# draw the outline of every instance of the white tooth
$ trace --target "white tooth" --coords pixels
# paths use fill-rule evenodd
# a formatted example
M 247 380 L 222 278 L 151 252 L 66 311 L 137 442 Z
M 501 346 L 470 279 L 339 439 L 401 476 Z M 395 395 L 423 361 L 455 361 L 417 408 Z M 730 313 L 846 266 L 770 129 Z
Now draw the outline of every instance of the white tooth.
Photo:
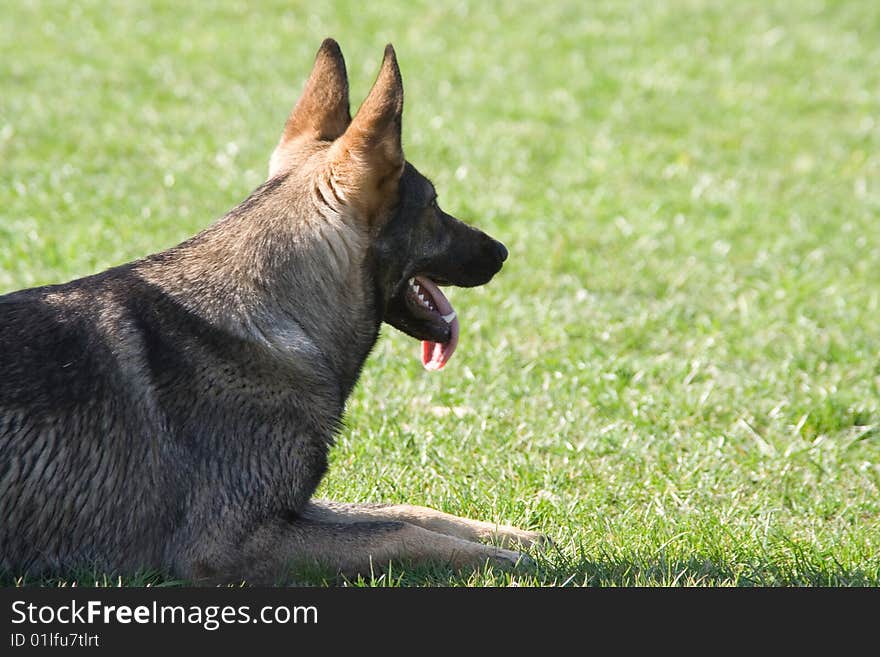
M 421 293 L 418 294 L 419 299 L 423 302 L 425 302 L 425 299 Z
M 445 315 L 442 316 L 442 317 L 446 323 L 451 324 L 452 322 L 456 317 L 456 313 L 457 312 L 453 311 Z
M 412 277 L 408 279 L 408 283 L 411 287 L 414 286 L 414 277 L 413 279 Z

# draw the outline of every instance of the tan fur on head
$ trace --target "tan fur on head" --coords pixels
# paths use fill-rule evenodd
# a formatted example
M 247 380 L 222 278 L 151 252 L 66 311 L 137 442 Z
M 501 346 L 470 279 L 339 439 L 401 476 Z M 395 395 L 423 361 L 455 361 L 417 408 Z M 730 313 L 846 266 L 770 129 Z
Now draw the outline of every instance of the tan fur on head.
M 334 198 L 343 202 L 352 213 L 371 227 L 376 227 L 379 218 L 388 214 L 395 201 L 404 163 L 401 135 L 403 100 L 402 80 L 393 47 L 387 44 L 379 74 L 368 96 L 352 121 L 349 114 L 348 83 L 342 53 L 334 40 L 328 38 L 319 49 L 314 67 L 301 97 L 288 118 L 282 137 L 270 160 L 269 178 L 303 163 L 303 150 L 313 152 L 315 141 L 329 144 L 326 154 L 326 165 L 316 174 L 325 181 Z

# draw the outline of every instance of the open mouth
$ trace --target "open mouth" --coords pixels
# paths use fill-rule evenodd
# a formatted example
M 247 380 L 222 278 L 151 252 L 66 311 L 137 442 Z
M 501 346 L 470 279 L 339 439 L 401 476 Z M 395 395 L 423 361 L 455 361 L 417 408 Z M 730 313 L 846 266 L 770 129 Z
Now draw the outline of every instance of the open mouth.
M 428 370 L 441 370 L 451 357 L 458 343 L 459 325 L 456 313 L 451 304 L 435 282 L 424 276 L 415 276 L 408 279 L 404 297 L 407 309 L 423 328 L 419 333 L 428 334 L 438 339 L 422 339 L 421 357 L 423 366 Z

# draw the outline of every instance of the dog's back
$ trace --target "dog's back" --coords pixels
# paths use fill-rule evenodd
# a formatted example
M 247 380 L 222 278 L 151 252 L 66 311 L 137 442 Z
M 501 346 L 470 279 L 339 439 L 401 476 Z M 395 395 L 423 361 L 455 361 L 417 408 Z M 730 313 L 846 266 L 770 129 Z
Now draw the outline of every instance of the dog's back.
M 316 379 L 327 374 L 287 368 L 261 346 L 218 330 L 143 279 L 132 264 L 64 285 L 25 290 L 0 297 L 0 451 L 3 456 L 0 477 L 0 542 L 4 570 L 36 574 L 82 564 L 108 570 L 175 569 L 177 556 L 191 552 L 193 542 L 205 543 L 205 520 L 215 516 L 244 529 L 257 509 L 302 507 L 326 468 L 326 448 L 342 405 Z
M 159 418 L 149 400 L 154 393 L 145 375 L 131 376 L 144 368 L 142 354 L 133 352 L 131 343 L 140 339 L 135 333 L 121 330 L 130 312 L 120 300 L 120 286 L 116 279 L 127 277 L 123 269 L 68 284 L 18 292 L 0 298 L 0 421 L 0 444 L 4 467 L 0 481 L 0 542 L 4 567 L 14 572 L 40 572 L 73 564 L 107 565 L 109 555 L 130 554 L 131 563 L 156 564 L 155 544 L 148 539 L 157 522 L 165 524 L 182 502 L 158 495 L 168 487 L 167 477 L 179 477 L 179 470 L 161 467 L 161 446 L 144 439 L 152 434 L 158 439 Z

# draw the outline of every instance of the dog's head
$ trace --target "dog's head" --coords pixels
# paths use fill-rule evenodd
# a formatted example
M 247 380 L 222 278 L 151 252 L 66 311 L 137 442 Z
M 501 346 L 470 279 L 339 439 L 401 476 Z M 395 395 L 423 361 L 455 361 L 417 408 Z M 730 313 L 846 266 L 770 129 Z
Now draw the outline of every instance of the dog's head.
M 334 40 L 326 39 L 318 51 L 315 64 L 302 95 L 287 120 L 283 135 L 270 160 L 270 178 L 295 170 L 308 171 L 315 208 L 320 216 L 345 217 L 365 239 L 364 265 L 376 295 L 382 319 L 407 334 L 423 341 L 422 360 L 427 369 L 441 369 L 456 347 L 460 325 L 455 311 L 438 286 L 447 285 L 468 287 L 486 284 L 500 269 L 508 254 L 505 246 L 487 235 L 441 210 L 433 184 L 404 158 L 401 140 L 403 100 L 402 81 L 393 46 L 387 45 L 378 78 L 355 116 L 350 118 L 347 74 L 341 50 Z

